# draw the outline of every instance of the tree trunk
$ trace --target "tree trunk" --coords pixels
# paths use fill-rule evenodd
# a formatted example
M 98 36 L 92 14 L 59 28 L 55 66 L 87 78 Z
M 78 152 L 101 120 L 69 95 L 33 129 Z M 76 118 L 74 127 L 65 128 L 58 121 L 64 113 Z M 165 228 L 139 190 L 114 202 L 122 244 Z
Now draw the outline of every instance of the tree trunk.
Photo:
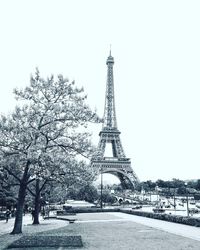
M 33 224 L 39 224 L 39 220 L 40 204 L 40 190 L 39 183 L 39 179 L 36 179 L 36 188 L 35 197 L 34 212 Z
M 18 199 L 16 213 L 15 221 L 13 231 L 12 230 L 11 234 L 18 234 L 22 233 L 22 227 L 23 211 L 25 200 L 26 194 L 26 190 L 29 177 L 29 176 L 28 172 L 30 163 L 28 160 L 26 166 L 24 170 L 23 176 L 20 182 L 20 186 L 18 195 Z
M 11 234 L 18 234 L 22 233 L 22 226 L 23 214 L 23 210 L 25 201 L 26 191 L 26 184 L 27 186 L 26 182 L 22 181 L 20 184 L 20 186 L 19 190 L 17 206 L 16 213 L 15 221 L 13 231 L 12 230 Z

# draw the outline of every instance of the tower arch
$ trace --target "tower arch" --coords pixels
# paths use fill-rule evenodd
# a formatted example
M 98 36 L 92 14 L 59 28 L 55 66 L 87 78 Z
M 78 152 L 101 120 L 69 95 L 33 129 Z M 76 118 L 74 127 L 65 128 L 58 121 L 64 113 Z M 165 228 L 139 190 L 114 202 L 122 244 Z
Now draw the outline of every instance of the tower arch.
M 121 183 L 122 187 L 125 189 L 134 189 L 135 185 L 135 183 L 133 182 L 131 177 L 126 173 L 125 172 L 125 171 L 119 169 L 113 168 L 109 169 L 105 169 L 102 173 L 103 174 L 111 174 L 118 178 Z

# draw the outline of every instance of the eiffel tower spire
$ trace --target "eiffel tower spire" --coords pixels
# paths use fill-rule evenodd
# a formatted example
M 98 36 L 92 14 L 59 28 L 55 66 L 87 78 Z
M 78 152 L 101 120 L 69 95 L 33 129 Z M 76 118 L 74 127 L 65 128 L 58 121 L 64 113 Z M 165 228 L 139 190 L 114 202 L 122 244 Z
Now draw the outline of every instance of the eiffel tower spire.
M 111 51 L 110 49 L 110 54 L 106 61 L 107 67 L 107 76 L 106 93 L 105 100 L 104 117 L 104 121 L 103 126 L 104 130 L 108 130 L 117 129 L 117 124 L 115 107 L 114 88 L 113 68 L 114 63 L 114 59 L 111 55 Z

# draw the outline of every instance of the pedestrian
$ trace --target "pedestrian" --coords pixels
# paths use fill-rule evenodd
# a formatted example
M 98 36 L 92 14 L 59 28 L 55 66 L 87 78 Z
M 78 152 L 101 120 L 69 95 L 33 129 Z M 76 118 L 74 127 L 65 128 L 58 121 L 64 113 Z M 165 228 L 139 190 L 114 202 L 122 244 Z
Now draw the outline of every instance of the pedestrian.
M 32 216 L 32 221 L 34 218 L 35 210 L 32 210 L 31 212 Z
M 10 216 L 10 212 L 11 213 L 9 209 L 7 209 L 5 215 L 6 219 L 6 223 L 7 223 Z

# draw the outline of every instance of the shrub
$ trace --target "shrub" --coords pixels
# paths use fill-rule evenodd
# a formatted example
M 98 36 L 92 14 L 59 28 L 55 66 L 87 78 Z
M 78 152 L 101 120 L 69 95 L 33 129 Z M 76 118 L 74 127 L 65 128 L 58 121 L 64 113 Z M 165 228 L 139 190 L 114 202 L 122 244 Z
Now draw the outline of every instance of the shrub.
M 171 222 L 184 224 L 193 226 L 200 227 L 200 219 L 198 218 L 190 217 L 175 215 L 156 213 L 155 214 L 150 212 L 138 211 L 131 210 L 127 211 L 121 210 L 121 212 L 135 215 L 140 216 L 162 220 L 168 221 Z

